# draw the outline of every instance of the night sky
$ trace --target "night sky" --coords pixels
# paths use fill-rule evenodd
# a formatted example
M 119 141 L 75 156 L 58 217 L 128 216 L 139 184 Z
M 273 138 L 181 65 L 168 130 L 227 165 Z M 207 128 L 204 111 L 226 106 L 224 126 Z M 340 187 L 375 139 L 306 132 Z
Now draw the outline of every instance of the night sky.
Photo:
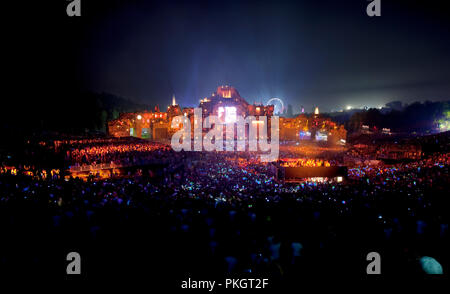
M 444 5 L 445 1 L 395 1 L 382 0 L 381 17 L 367 17 L 366 12 L 367 1 L 251 1 L 100 1 L 82 0 L 82 16 L 69 18 L 65 11 L 68 0 L 51 1 L 36 1 L 30 6 L 22 2 L 4 10 L 10 17 L 5 25 L 9 76 L 16 80 L 9 85 L 16 87 L 15 94 L 20 101 L 28 89 L 43 99 L 64 99 L 62 93 L 73 91 L 88 91 L 107 92 L 147 104 L 169 105 L 173 92 L 182 106 L 196 106 L 201 98 L 211 95 L 217 86 L 224 84 L 233 85 L 248 102 L 266 102 L 269 98 L 277 97 L 294 106 L 294 112 L 298 112 L 301 104 L 309 111 L 316 105 L 324 111 L 343 109 L 346 105 L 377 107 L 394 100 L 408 102 L 428 100 L 450 100 L 450 11 Z

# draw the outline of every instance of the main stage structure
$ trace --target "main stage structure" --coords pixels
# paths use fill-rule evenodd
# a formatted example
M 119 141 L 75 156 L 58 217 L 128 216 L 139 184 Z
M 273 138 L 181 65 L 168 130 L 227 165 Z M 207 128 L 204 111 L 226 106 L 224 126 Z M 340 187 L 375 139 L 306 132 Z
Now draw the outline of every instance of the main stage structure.
M 129 136 L 152 140 L 168 140 L 177 130 L 171 128 L 171 122 L 173 117 L 181 115 L 188 117 L 193 125 L 194 115 L 194 108 L 190 107 L 181 108 L 176 102 L 175 98 L 173 95 L 171 105 L 168 106 L 166 111 L 161 111 L 157 105 L 153 111 L 147 111 L 128 113 L 122 113 L 118 118 L 108 122 L 108 129 L 109 135 L 116 137 L 127 137 Z M 347 133 L 343 125 L 339 125 L 325 116 L 318 114 L 318 107 L 314 114 L 301 114 L 295 117 L 290 118 L 286 117 L 280 117 L 280 126 L 279 133 L 281 141 L 300 141 L 304 140 L 321 141 L 325 141 L 335 144 L 344 144 L 345 142 Z M 249 116 L 255 116 L 257 119 L 262 116 L 266 116 L 270 130 L 270 119 L 274 114 L 274 105 L 252 104 L 248 103 L 233 86 L 219 86 L 211 96 L 201 99 L 198 107 L 202 108 L 202 114 L 203 118 L 212 115 L 217 115 L 225 122 L 232 122 L 239 115 L 244 117 Z

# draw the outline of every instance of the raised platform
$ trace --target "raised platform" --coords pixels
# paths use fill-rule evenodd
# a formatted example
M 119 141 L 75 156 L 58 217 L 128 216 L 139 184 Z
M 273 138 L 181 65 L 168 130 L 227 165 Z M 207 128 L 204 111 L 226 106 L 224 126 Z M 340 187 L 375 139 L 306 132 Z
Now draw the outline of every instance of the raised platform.
M 329 167 L 281 167 L 284 171 L 284 178 L 287 179 L 303 178 L 318 177 L 323 177 L 332 178 L 340 176 L 343 177 L 347 177 L 347 167 L 343 166 L 333 166 Z
M 316 167 L 290 167 L 276 166 L 277 178 L 281 180 L 290 181 L 300 181 L 309 178 L 327 178 L 329 179 L 340 178 L 340 180 L 347 178 L 348 172 L 348 168 L 345 166 Z

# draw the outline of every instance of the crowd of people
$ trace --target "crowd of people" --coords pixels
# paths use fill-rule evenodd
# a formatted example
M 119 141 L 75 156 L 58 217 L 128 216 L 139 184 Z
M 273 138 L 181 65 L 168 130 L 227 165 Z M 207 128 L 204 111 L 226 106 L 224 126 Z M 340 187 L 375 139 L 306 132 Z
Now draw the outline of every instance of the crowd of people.
M 165 153 L 171 150 L 171 147 L 163 144 L 152 142 L 127 142 L 121 143 L 113 142 L 105 144 L 100 144 L 90 143 L 76 148 L 72 148 L 66 151 L 66 159 L 72 166 L 93 165 L 103 163 L 112 163 L 118 165 L 136 165 L 145 163 L 155 159 L 167 157 Z
M 60 178 L 61 174 L 60 169 L 49 169 L 47 172 L 47 169 L 39 169 L 34 166 L 29 166 L 23 165 L 25 166 L 17 166 L 19 167 L 11 166 L 0 166 L 0 175 L 6 175 L 21 176 L 21 175 L 30 177 L 36 180 L 44 180 L 48 178 L 56 179 Z
M 112 161 L 129 162 L 150 158 L 167 159 L 161 177 L 154 178 L 137 175 L 124 178 L 82 180 L 60 175 L 36 178 L 6 170 L 0 176 L 0 230 L 4 241 L 0 243 L 0 268 L 8 274 L 21 273 L 25 267 L 30 272 L 51 276 L 65 274 L 65 257 L 68 252 L 76 251 L 86 258 L 87 277 L 129 277 L 149 276 L 170 279 L 171 283 L 187 277 L 223 276 L 229 274 L 268 276 L 273 283 L 309 276 L 330 277 L 342 275 L 359 278 L 366 276 L 366 254 L 375 251 L 382 256 L 383 274 L 394 277 L 424 274 L 419 261 L 424 256 L 434 257 L 446 272 L 449 265 L 448 192 L 450 153 L 436 153 L 414 163 L 376 166 L 363 165 L 349 169 L 349 180 L 340 183 L 322 182 L 284 183 L 274 178 L 270 171 L 270 164 L 259 163 L 258 156 L 249 152 L 234 153 L 218 152 L 175 152 L 169 147 L 154 143 L 133 143 L 91 142 L 84 146 L 79 146 L 70 151 L 70 164 L 87 164 Z
M 327 167 L 331 166 L 331 164 L 328 160 L 313 158 L 297 158 L 293 159 L 281 159 L 280 162 L 280 166 L 287 167 Z

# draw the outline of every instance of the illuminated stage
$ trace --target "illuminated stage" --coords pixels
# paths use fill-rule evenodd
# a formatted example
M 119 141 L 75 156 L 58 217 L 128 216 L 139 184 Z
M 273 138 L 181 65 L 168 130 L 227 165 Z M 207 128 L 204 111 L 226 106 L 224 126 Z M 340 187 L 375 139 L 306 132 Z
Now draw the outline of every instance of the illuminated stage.
M 172 97 L 172 104 L 168 106 L 167 111 L 161 111 L 157 106 L 154 111 L 144 111 L 132 113 L 123 113 L 117 118 L 108 122 L 108 134 L 113 137 L 136 137 L 154 141 L 169 140 L 178 129 L 171 127 L 171 123 L 175 117 L 184 116 L 188 118 L 192 126 L 194 126 L 194 107 L 181 107 L 176 102 L 175 97 Z M 279 135 L 280 141 L 300 142 L 307 144 L 311 142 L 318 142 L 324 145 L 332 146 L 345 145 L 346 139 L 346 131 L 343 126 L 333 121 L 327 117 L 319 114 L 317 107 L 315 113 L 311 114 L 302 113 L 294 117 L 284 117 L 279 112 Z M 235 123 L 239 116 L 246 118 L 252 116 L 259 120 L 267 117 L 267 125 L 271 127 L 271 119 L 274 114 L 274 105 L 264 105 L 260 103 L 248 103 L 233 86 L 219 86 L 211 96 L 201 99 L 197 108 L 201 108 L 201 115 L 203 119 L 209 116 L 219 116 L 221 123 Z M 281 100 L 277 98 L 272 98 L 268 102 Z

